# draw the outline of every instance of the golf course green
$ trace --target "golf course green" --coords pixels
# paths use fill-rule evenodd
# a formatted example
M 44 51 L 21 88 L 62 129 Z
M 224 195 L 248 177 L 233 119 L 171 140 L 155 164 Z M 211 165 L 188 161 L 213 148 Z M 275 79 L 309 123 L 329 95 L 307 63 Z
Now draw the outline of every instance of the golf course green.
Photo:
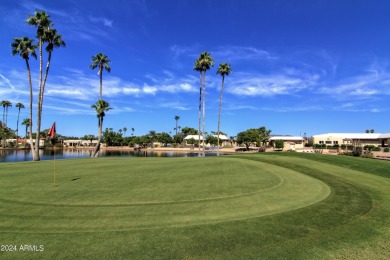
M 385 259 L 390 257 L 390 162 L 377 160 L 349 157 L 291 153 L 266 153 L 202 158 L 112 158 L 78 159 L 35 162 L 1 163 L 0 168 L 0 258 L 10 259 L 97 258 L 160 258 L 164 259 L 191 258 L 226 259 L 247 258 L 324 258 Z

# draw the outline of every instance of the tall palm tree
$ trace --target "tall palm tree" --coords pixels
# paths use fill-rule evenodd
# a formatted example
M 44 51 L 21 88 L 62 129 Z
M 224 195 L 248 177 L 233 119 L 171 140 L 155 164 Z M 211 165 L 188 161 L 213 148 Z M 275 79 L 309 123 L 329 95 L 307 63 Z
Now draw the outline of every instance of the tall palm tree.
M 199 106 L 198 117 L 199 139 L 199 148 L 200 146 L 200 136 L 201 134 L 204 140 L 205 132 L 205 115 L 206 99 L 205 101 L 206 95 L 206 73 L 214 64 L 213 58 L 211 56 L 209 52 L 202 52 L 199 57 L 195 62 L 194 66 L 194 70 L 200 72 L 200 91 Z M 203 157 L 205 154 L 205 148 L 203 143 L 202 154 Z M 202 121 L 202 128 L 200 127 L 201 123 Z
M 132 134 L 131 134 L 133 137 L 135 129 L 133 128 L 131 128 Z
M 23 107 L 23 109 L 25 108 L 24 104 L 19 102 L 19 103 L 16 104 L 16 106 L 18 109 L 17 125 L 16 130 L 16 139 L 18 139 L 18 131 L 19 121 L 20 115 L 20 111 Z M 17 148 L 19 147 L 17 146 L 16 146 Z
M 91 106 L 91 108 L 94 108 L 96 112 L 98 120 L 98 139 L 97 144 L 93 153 L 91 156 L 92 157 L 97 157 L 100 150 L 101 139 L 102 135 L 102 130 L 104 117 L 106 112 L 112 109 L 109 105 L 109 103 L 104 100 L 100 99 L 96 102 L 96 103 Z
M 222 97 L 224 88 L 224 84 L 225 76 L 227 76 L 233 71 L 228 63 L 223 63 L 219 65 L 217 72 L 218 75 L 219 73 L 222 77 L 222 82 L 220 94 L 219 112 L 218 115 L 218 125 L 217 140 L 218 138 L 217 145 L 217 156 L 219 156 L 220 137 L 220 122 L 222 106 Z
M 30 105 L 29 109 L 30 115 L 28 127 L 30 127 L 30 132 L 32 132 L 32 126 L 33 118 L 32 120 L 33 112 L 33 90 L 31 76 L 31 72 L 29 63 L 29 59 L 30 55 L 37 60 L 36 49 L 38 46 L 33 44 L 33 40 L 28 38 L 29 37 L 24 37 L 22 38 L 14 38 L 14 40 L 11 44 L 12 50 L 12 54 L 14 57 L 17 53 L 18 54 L 25 60 L 28 74 L 28 78 L 30 93 Z M 34 155 L 33 151 L 34 151 L 32 139 L 32 135 L 30 135 L 30 145 L 33 156 Z M 26 127 L 27 129 L 27 124 Z
M 126 132 L 127 130 L 129 130 L 125 127 L 123 128 L 124 136 L 125 138 Z
M 98 68 L 98 75 L 100 75 L 100 99 L 102 99 L 102 78 L 103 70 L 105 70 L 110 73 L 111 69 L 109 65 L 110 61 L 107 56 L 102 53 L 99 53 L 94 56 L 92 56 L 92 63 L 90 66 L 90 67 L 92 70 L 96 68 Z
M 178 133 L 178 121 L 180 118 L 180 116 L 175 116 L 174 118 L 176 121 L 176 126 L 175 131 L 176 129 L 176 136 Z
M 8 127 L 7 121 L 8 115 L 8 108 L 11 107 L 12 107 L 12 103 L 10 101 L 6 100 L 3 100 L 0 102 L 3 107 L 3 129 L 5 125 L 5 128 Z M 7 136 L 8 131 L 4 131 L 3 146 L 4 147 L 5 147 Z
M 55 47 L 65 46 L 65 44 L 61 37 L 54 28 L 50 28 L 55 24 L 50 20 L 50 16 L 44 11 L 40 11 L 36 10 L 34 15 L 30 15 L 26 21 L 28 24 L 33 26 L 37 28 L 36 38 L 38 39 L 39 57 L 39 76 L 38 95 L 37 118 L 36 126 L 37 132 L 35 146 L 33 150 L 33 161 L 40 161 L 39 152 L 40 131 L 41 125 L 42 111 L 44 91 L 47 78 L 49 71 L 51 61 L 52 53 Z M 43 75 L 43 45 L 47 43 L 46 51 L 48 52 L 48 58 L 44 78 Z

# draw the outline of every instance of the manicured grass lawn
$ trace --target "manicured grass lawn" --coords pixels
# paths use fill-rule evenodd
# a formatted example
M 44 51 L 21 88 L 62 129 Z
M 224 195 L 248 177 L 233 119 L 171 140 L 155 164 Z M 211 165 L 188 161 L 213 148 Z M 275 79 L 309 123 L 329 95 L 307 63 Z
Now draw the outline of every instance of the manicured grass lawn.
M 166 259 L 185 258 L 231 259 L 244 258 L 346 258 L 385 259 L 390 257 L 390 162 L 348 157 L 290 153 L 268 153 L 261 154 L 198 158 L 112 158 L 61 160 L 56 162 L 56 186 L 53 185 L 53 161 L 14 163 L 1 163 L 0 168 L 0 245 L 16 245 L 17 252 L 0 252 L 0 258 L 52 259 L 57 258 L 162 258 Z M 21 251 L 20 245 L 42 245 L 44 250 L 39 252 Z

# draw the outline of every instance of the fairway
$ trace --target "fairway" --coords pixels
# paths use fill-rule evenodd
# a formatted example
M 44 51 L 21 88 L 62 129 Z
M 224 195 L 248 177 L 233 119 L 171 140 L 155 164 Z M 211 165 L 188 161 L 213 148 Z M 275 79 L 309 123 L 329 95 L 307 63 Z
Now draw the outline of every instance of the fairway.
M 353 158 L 290 154 L 230 156 L 197 158 L 109 158 L 60 160 L 56 162 L 56 186 L 53 185 L 53 161 L 2 164 L 0 171 L 0 236 L 2 244 L 35 244 L 45 246 L 44 252 L 0 252 L 5 257 L 23 256 L 30 258 L 105 257 L 165 258 L 208 257 L 213 258 L 258 257 L 264 254 L 269 257 L 350 257 L 363 252 L 359 245 L 365 245 L 363 253 L 370 257 L 389 255 L 388 245 L 390 208 L 388 202 L 389 162 Z

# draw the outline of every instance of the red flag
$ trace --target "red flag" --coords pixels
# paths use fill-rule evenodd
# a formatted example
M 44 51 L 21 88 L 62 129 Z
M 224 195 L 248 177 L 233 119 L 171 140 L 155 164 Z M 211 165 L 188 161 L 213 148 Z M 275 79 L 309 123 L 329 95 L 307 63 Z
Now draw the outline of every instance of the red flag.
M 48 132 L 48 136 L 52 137 L 50 138 L 53 139 L 55 138 L 56 130 L 55 121 L 52 126 Z

